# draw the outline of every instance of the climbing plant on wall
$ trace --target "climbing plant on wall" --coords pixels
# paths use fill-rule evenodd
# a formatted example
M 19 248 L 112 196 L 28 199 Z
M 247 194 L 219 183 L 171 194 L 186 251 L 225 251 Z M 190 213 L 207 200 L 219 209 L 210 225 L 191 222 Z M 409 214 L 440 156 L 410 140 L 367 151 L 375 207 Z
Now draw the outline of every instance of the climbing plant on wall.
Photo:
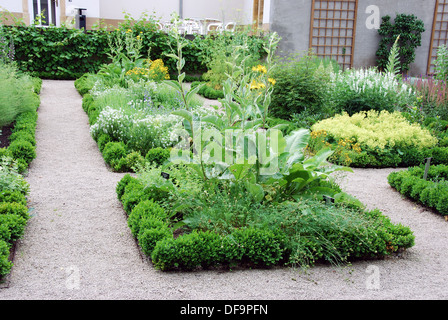
M 376 53 L 377 59 L 377 64 L 380 70 L 385 70 L 388 62 L 390 51 L 394 43 L 398 36 L 400 37 L 398 42 L 399 52 L 400 69 L 403 73 L 407 73 L 409 71 L 410 65 L 415 59 L 415 49 L 421 45 L 422 34 L 425 30 L 423 21 L 419 19 L 413 14 L 398 14 L 395 18 L 393 24 L 389 15 L 382 17 L 382 21 L 378 32 L 381 37 L 379 48 Z

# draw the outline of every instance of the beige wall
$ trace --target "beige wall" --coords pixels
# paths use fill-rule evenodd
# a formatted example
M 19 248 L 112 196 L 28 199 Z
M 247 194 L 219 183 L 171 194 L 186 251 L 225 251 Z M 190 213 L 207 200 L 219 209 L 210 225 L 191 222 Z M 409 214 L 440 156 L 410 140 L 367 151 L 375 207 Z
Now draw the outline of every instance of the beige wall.
M 67 23 L 74 18 L 74 8 L 79 7 L 88 8 L 84 13 L 87 18 L 87 28 L 90 29 L 93 24 L 97 24 L 101 20 L 107 25 L 112 25 L 116 26 L 119 22 L 124 20 L 124 11 L 136 19 L 140 18 L 144 12 L 145 13 L 162 21 L 169 21 L 173 12 L 179 13 L 180 3 L 182 1 L 183 5 L 183 18 L 215 18 L 225 22 L 234 21 L 240 24 L 250 25 L 252 21 L 253 0 L 147 0 L 73 0 L 70 2 L 67 0 L 59 0 L 59 23 Z M 32 1 L 28 0 L 0 0 L 0 7 L 4 7 L 16 17 L 22 18 L 28 25 L 32 14 L 32 7 L 29 7 Z M 265 26 L 269 21 L 269 6 L 270 0 L 265 0 L 264 20 Z
M 124 19 L 124 11 L 130 14 L 133 18 L 138 19 L 145 12 L 150 15 L 154 14 L 156 18 L 161 18 L 162 21 L 170 19 L 170 15 L 173 11 L 178 12 L 179 6 L 179 0 L 150 1 L 146 0 L 100 0 L 100 15 L 102 19 Z
M 245 12 L 245 1 L 235 0 L 183 0 L 184 3 L 183 8 L 183 18 L 214 18 L 224 22 L 234 21 L 240 23 L 248 23 L 251 19 L 251 12 Z

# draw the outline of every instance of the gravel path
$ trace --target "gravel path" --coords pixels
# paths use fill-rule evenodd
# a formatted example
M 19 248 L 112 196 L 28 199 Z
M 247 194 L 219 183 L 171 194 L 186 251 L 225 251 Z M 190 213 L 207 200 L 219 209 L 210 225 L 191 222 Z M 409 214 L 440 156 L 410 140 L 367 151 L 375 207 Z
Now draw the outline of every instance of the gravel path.
M 142 258 L 128 227 L 124 213 L 115 195 L 115 185 L 123 175 L 108 171 L 94 141 L 90 138 L 88 120 L 81 107 L 81 99 L 71 81 L 56 81 L 44 80 L 37 129 L 37 158 L 32 162 L 27 179 L 31 186 L 29 204 L 34 210 L 23 239 L 18 242 L 12 271 L 6 288 L 0 289 L 0 299 L 9 300 L 28 299 L 57 300 L 80 299 L 92 300 L 97 299 L 201 299 L 260 299 L 264 300 L 317 299 L 448 299 L 448 250 L 444 247 L 448 240 L 448 223 L 440 216 L 425 210 L 405 199 L 389 187 L 386 177 L 393 169 L 371 170 L 357 170 L 342 180 L 344 188 L 371 208 L 378 207 L 395 222 L 410 226 L 416 236 L 416 245 L 398 257 L 357 262 L 345 267 L 323 265 L 315 266 L 306 273 L 288 268 L 277 268 L 269 270 L 237 270 L 225 272 L 207 271 L 183 273 L 158 271 Z

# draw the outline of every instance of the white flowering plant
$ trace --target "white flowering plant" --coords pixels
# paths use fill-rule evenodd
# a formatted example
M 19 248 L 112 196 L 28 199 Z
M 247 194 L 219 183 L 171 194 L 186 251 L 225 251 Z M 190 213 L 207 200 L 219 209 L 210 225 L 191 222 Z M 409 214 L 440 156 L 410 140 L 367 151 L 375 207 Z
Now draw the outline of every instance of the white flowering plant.
M 372 67 L 371 68 L 351 69 L 331 74 L 331 81 L 327 97 L 329 105 L 330 103 L 337 114 L 344 111 L 351 115 L 361 111 L 367 111 L 372 109 L 377 111 L 386 110 L 390 112 L 397 110 L 402 110 L 406 105 L 411 104 L 415 99 L 415 93 L 411 87 L 399 81 L 392 72 L 378 72 L 376 68 Z

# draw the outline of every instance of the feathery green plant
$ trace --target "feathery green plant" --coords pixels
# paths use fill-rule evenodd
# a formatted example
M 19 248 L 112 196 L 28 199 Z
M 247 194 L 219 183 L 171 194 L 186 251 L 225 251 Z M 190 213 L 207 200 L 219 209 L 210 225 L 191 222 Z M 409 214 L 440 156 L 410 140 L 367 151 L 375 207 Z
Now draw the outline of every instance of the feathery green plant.
M 386 67 L 386 72 L 390 73 L 396 76 L 396 77 L 399 75 L 400 71 L 399 49 L 398 43 L 400 36 L 400 34 L 396 39 L 391 49 L 388 60 L 388 63 Z

